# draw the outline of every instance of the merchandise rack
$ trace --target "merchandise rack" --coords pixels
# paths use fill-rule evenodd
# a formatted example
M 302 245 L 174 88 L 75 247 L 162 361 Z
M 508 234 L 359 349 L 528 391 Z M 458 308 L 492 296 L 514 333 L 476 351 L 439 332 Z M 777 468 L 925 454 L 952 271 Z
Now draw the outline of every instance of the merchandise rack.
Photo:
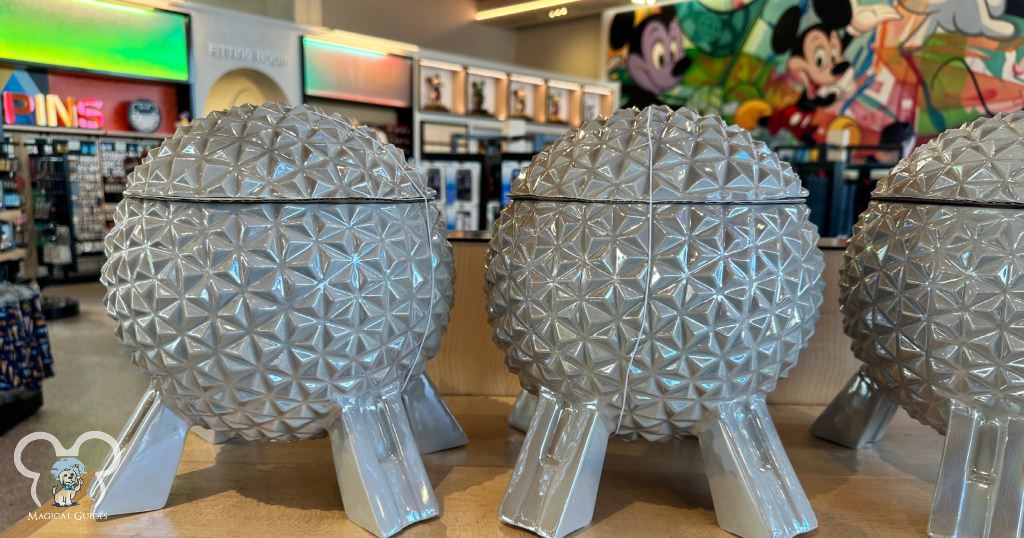
M 5 127 L 13 147 L 23 150 L 15 153 L 20 170 L 26 170 L 25 179 L 32 175 L 31 187 L 23 197 L 27 201 L 23 219 L 32 224 L 25 227 L 25 244 L 33 246 L 26 252 L 24 276 L 31 278 L 45 278 L 50 282 L 95 281 L 103 261 L 103 238 L 112 225 L 115 206 L 122 196 L 127 174 L 137 165 L 148 150 L 157 145 L 164 135 L 81 129 L 34 127 L 13 125 Z

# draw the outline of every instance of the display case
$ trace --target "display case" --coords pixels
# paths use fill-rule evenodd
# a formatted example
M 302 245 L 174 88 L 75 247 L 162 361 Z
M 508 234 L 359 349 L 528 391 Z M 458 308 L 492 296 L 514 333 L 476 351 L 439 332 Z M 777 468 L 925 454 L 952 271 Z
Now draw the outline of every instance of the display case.
M 544 102 L 544 81 L 540 78 L 514 74 L 509 76 L 508 106 L 509 118 L 530 121 L 534 121 L 544 115 L 538 113 L 537 104 Z
M 506 109 L 504 97 L 507 91 L 508 80 L 506 73 L 499 71 L 474 67 L 469 67 L 467 71 L 466 102 L 466 111 L 467 115 L 489 117 L 499 119 L 506 119 Z
M 612 90 L 604 86 L 584 85 L 582 89 L 581 106 L 581 121 L 585 122 L 600 116 L 609 116 L 615 108 L 616 97 Z
M 419 158 L 428 153 L 481 153 L 494 150 L 492 142 L 501 138 L 497 153 L 530 151 L 530 141 L 541 138 L 549 140 L 562 134 L 567 128 L 580 125 L 584 118 L 583 99 L 589 93 L 595 114 L 609 114 L 618 92 L 618 84 L 558 77 L 551 74 L 478 59 L 431 51 L 421 51 L 416 66 L 414 129 L 415 156 Z

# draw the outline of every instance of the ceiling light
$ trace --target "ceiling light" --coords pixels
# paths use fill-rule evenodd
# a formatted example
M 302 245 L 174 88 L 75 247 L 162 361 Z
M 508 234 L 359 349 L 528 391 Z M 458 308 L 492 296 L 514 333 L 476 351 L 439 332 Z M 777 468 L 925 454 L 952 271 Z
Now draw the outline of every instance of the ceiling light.
M 548 10 L 548 18 L 555 18 L 564 16 L 568 14 L 568 7 L 563 6 Z
M 578 91 L 581 87 L 579 84 L 549 80 L 548 82 L 548 86 L 561 89 L 572 91 Z
M 503 79 L 507 77 L 507 73 L 499 71 L 475 67 L 468 67 L 467 70 L 470 74 L 494 78 Z
M 542 78 L 527 76 L 525 75 L 513 74 L 509 77 L 512 81 L 536 85 L 540 85 L 544 83 L 544 81 Z
M 554 8 L 568 4 L 577 2 L 580 0 L 535 0 L 524 2 L 476 12 L 475 19 L 478 21 L 486 20 L 518 14 L 537 10 Z
M 463 70 L 463 66 L 457 64 L 423 58 L 419 62 L 420 66 L 422 67 L 439 69 L 451 71 L 459 71 Z

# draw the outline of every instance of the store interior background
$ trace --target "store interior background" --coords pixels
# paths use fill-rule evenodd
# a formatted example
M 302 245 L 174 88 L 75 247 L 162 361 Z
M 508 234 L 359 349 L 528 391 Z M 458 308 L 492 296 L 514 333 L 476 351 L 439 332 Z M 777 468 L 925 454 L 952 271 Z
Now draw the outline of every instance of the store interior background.
M 119 127 L 101 135 L 67 129 L 40 129 L 15 121 L 4 130 L 4 161 L 28 163 L 32 143 L 58 153 L 107 144 L 127 166 L 173 130 L 183 111 L 194 117 L 239 103 L 272 100 L 313 103 L 373 125 L 403 124 L 399 131 L 383 130 L 426 170 L 472 169 L 477 182 L 491 162 L 480 155 L 496 139 L 499 153 L 509 157 L 494 167 L 493 186 L 476 186 L 470 226 L 453 226 L 485 235 L 455 234 L 457 288 L 453 319 L 439 356 L 430 363 L 430 375 L 446 394 L 515 396 L 517 379 L 506 372 L 485 318 L 482 271 L 486 233 L 494 207 L 500 208 L 503 181 L 545 144 L 584 119 L 580 101 L 589 90 L 597 93 L 602 114 L 617 105 L 641 104 L 648 99 L 722 115 L 732 122 L 762 133 L 799 172 L 811 192 L 812 217 L 825 237 L 827 290 L 817 333 L 798 366 L 770 400 L 780 404 L 826 404 L 857 367 L 838 315 L 836 279 L 844 241 L 877 178 L 884 177 L 905 150 L 965 121 L 994 112 L 1024 109 L 1024 2 L 1011 2 L 979 23 L 943 28 L 940 10 L 988 10 L 986 1 L 862 0 L 852 18 L 825 29 L 842 37 L 831 61 L 844 69 L 818 70 L 795 48 L 820 2 L 789 0 L 692 0 L 653 6 L 622 0 L 580 0 L 564 6 L 478 22 L 477 12 L 517 3 L 510 0 L 210 0 L 170 3 L 155 0 L 134 2 L 189 13 L 191 30 L 190 79 L 173 81 L 136 78 L 124 82 L 71 69 L 0 62 L 0 79 L 6 91 L 36 84 L 41 93 L 84 96 L 94 92 L 113 96 L 117 85 L 160 104 L 164 113 L 156 133 L 144 136 Z M 49 323 L 56 375 L 44 382 L 45 406 L 0 436 L 0 484 L 17 479 L 10 459 L 15 444 L 28 431 L 49 431 L 65 438 L 87 430 L 118 431 L 148 382 L 145 374 L 132 365 L 103 310 L 97 275 L 102 256 L 83 257 L 73 272 L 45 262 L 47 246 L 22 230 L 0 259 L 10 279 L 39 277 L 46 295 L 77 300 L 79 314 Z M 424 110 L 423 81 L 411 67 L 425 60 L 469 73 L 497 74 L 504 89 L 494 118 Z M 661 16 L 675 18 L 683 36 L 687 66 L 657 82 L 641 83 L 631 69 L 630 33 Z M 303 54 L 315 54 L 317 44 L 302 42 L 303 37 L 381 50 L 396 64 L 351 86 L 328 69 L 302 73 Z M 517 78 L 568 91 L 573 108 L 563 124 L 552 120 L 541 93 L 536 94 L 536 116 L 509 128 L 503 121 L 512 115 L 508 85 Z M 283 45 L 263 62 L 221 66 L 209 46 L 234 45 L 203 25 L 227 16 L 236 22 L 222 36 L 250 33 L 254 42 L 279 32 Z M 0 529 L 10 526 L 34 507 L 21 490 L 0 487 Z M 34 212 L 13 219 L 60 240 L 58 227 Z M 788 40 L 779 35 L 788 11 L 799 5 L 806 8 Z M 35 187 L 58 181 L 20 164 L 16 173 Z M 16 204 L 8 204 L 0 217 L 39 203 L 30 187 Z M 372 101 L 369 94 L 405 91 L 404 104 Z M 369 93 L 351 100 L 330 89 L 337 82 Z M 100 251 L 103 222 L 82 243 Z M 789 138 L 778 138 L 779 129 L 795 117 L 809 120 L 791 128 Z M 392 75 L 403 70 L 408 80 L 394 87 Z M 103 448 L 85 447 L 86 458 Z M 799 109 L 800 101 L 813 101 L 811 108 Z M 449 144 L 453 134 L 470 135 Z M 330 60 L 331 44 L 320 50 Z

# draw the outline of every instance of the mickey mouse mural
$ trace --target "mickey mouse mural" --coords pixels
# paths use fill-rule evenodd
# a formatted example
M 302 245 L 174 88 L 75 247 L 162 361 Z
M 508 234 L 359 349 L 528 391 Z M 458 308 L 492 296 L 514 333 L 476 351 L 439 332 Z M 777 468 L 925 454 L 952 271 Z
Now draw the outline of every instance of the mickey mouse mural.
M 687 0 L 669 4 L 615 9 L 605 15 L 606 69 L 609 80 L 621 82 L 621 106 L 643 106 L 658 102 L 717 114 L 748 129 L 765 124 L 773 138 L 786 133 L 797 139 L 871 145 L 879 143 L 886 126 L 908 124 L 922 139 L 982 115 L 1024 109 L 1024 0 Z
M 635 25 L 633 12 L 621 12 L 613 18 L 608 41 L 613 49 L 619 49 L 628 44 L 628 55 L 626 66 L 634 84 L 623 86 L 624 105 L 642 108 L 662 102 L 658 95 L 678 85 L 691 62 L 686 54 L 682 30 L 673 6 L 665 6 Z
M 789 7 L 776 23 L 772 37 L 772 49 L 777 54 L 790 53 L 786 62 L 786 74 L 802 87 L 799 99 L 771 117 L 770 128 L 773 132 L 786 128 L 798 139 L 812 141 L 815 127 L 812 123 L 815 110 L 833 105 L 837 100 L 849 97 L 856 88 L 855 73 L 845 51 L 854 37 L 871 29 L 882 21 L 901 18 L 892 8 L 883 4 L 860 7 L 857 3 L 840 0 L 813 0 L 811 10 L 805 12 L 797 6 Z M 855 8 L 859 18 L 854 18 Z

